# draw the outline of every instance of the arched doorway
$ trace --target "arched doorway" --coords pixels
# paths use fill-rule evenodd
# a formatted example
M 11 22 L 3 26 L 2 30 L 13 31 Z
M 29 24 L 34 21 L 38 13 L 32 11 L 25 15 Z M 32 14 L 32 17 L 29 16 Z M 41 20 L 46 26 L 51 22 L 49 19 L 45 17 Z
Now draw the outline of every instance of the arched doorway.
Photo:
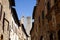
M 50 40 L 53 40 L 53 33 L 51 33 L 50 36 Z
M 1 35 L 1 39 L 0 40 L 3 40 L 3 35 Z
M 60 40 L 60 29 L 58 32 L 58 40 Z
M 42 37 L 41 35 L 40 40 L 44 40 L 43 35 Z

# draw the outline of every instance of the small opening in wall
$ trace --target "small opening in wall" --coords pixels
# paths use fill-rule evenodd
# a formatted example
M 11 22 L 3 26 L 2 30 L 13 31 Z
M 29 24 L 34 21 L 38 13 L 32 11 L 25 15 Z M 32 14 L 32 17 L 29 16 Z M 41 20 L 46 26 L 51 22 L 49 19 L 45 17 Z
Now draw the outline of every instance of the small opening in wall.
M 58 32 L 58 40 L 60 40 L 60 29 Z
M 10 37 L 9 40 L 11 40 Z
M 1 40 L 3 40 L 3 35 L 1 35 Z
M 53 34 L 51 32 L 50 36 L 50 40 L 53 40 Z
M 40 39 L 40 40 L 44 40 L 42 35 Z

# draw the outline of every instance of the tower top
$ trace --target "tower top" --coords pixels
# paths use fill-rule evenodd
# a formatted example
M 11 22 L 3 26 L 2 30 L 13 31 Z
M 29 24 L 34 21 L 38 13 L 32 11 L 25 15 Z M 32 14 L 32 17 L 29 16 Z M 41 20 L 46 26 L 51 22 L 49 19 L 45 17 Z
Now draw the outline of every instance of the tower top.
M 22 16 L 21 21 L 22 24 L 24 24 L 24 16 Z
M 21 17 L 24 18 L 24 16 Z

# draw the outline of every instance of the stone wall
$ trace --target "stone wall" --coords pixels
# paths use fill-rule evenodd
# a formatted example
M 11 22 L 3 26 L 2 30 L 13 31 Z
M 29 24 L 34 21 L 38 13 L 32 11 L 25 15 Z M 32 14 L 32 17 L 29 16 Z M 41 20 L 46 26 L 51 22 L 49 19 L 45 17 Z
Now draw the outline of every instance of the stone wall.
M 40 0 L 40 3 L 39 1 L 38 3 L 39 0 L 37 0 L 37 5 L 36 3 L 35 9 L 36 7 L 35 11 L 33 11 L 34 22 L 34 26 L 31 27 L 33 27 L 31 31 L 31 39 L 34 40 L 60 40 L 60 35 L 59 37 L 60 30 L 59 32 L 60 29 L 59 24 L 60 26 L 60 21 L 58 20 L 60 20 L 59 16 L 60 18 L 59 14 L 60 16 L 59 12 L 60 14 L 59 2 L 60 4 L 59 0 Z M 57 28 L 57 26 L 58 26 L 58 27 Z

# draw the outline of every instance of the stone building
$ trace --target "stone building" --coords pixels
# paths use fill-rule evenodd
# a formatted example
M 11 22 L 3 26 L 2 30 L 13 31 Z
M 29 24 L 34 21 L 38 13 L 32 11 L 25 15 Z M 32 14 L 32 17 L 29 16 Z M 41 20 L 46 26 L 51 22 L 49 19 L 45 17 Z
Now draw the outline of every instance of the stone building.
M 14 0 L 13 1 L 11 0 L 7 1 L 9 0 L 0 0 L 0 40 L 19 40 L 18 37 L 19 39 L 18 35 L 18 31 L 17 33 L 20 23 L 19 25 L 19 22 L 15 8 L 12 7 L 15 6 Z M 27 37 L 28 36 L 27 33 L 26 33 L 24 28 L 21 26 L 23 28 L 21 28 L 18 30 L 23 32 L 20 32 L 22 36 L 21 35 L 22 40 L 26 40 L 25 39 L 27 40 L 26 36 Z M 6 5 L 5 3 L 6 1 Z M 22 21 L 23 21 L 23 20 L 22 19 Z M 21 25 L 22 25 L 22 24 L 21 23 Z
M 27 35 L 26 31 L 25 32 L 24 25 L 20 23 L 16 11 L 14 7 L 15 7 L 15 0 L 0 0 L 0 40 L 27 40 L 28 35 Z M 22 20 L 22 21 L 24 21 Z M 23 23 L 23 22 L 22 23 Z
M 30 33 L 31 35 L 31 40 L 40 40 L 40 36 L 42 35 L 43 30 L 42 25 L 43 27 L 42 23 L 43 21 L 42 14 L 44 10 L 44 0 L 36 0 L 37 2 L 36 1 L 36 6 L 34 6 L 33 15 L 32 17 L 34 21 L 32 24 L 32 29 Z
M 19 40 L 28 40 L 28 36 L 29 37 L 27 34 L 23 24 L 21 24 L 19 28 L 17 33 L 18 33 Z
M 29 36 L 30 36 L 30 31 L 32 27 L 32 23 L 31 25 L 32 22 L 31 17 L 27 16 L 29 17 L 26 17 L 26 31 Z
M 23 15 L 20 21 L 20 25 L 17 32 L 19 37 L 19 40 L 28 40 L 29 35 L 28 35 L 24 26 L 24 17 Z
M 0 1 L 0 40 L 3 39 L 3 34 L 2 23 L 2 13 L 1 15 L 2 11 L 2 7 L 1 0 Z
M 18 36 L 17 36 L 17 30 L 20 24 L 19 24 L 19 21 L 15 10 L 15 8 L 12 7 L 15 6 L 15 1 L 14 0 L 0 0 L 0 40 L 18 40 Z M 12 36 L 14 36 L 12 37 Z M 13 37 L 15 37 L 13 38 Z M 13 34 L 13 35 L 12 35 Z M 11 36 L 11 37 L 10 37 Z
M 0 29 L 1 27 L 0 32 L 0 39 L 3 40 L 9 40 L 9 25 L 11 18 L 10 19 L 11 15 L 11 11 L 10 7 L 9 2 L 8 0 L 0 0 L 0 9 L 1 7 L 0 11 L 1 9 L 0 14 L 0 26 L 1 24 Z
M 32 40 L 31 39 L 30 31 L 32 27 L 32 19 L 29 15 L 27 18 L 26 16 L 26 31 L 28 35 L 29 35 L 28 40 Z
M 33 25 L 32 24 L 32 29 L 30 33 L 31 35 L 31 39 L 34 40 L 60 40 L 60 26 L 59 28 L 60 24 L 60 20 L 59 22 L 60 18 L 60 15 L 59 17 L 60 14 L 59 15 L 60 12 L 60 0 L 37 0 L 36 5 L 34 8 L 33 12 L 33 16 L 34 22 L 32 23 Z
M 11 25 L 13 25 L 9 28 L 10 30 L 9 29 L 10 34 L 9 32 L 10 36 L 10 40 L 19 40 L 18 37 L 18 33 L 17 32 L 20 25 L 17 14 L 15 8 L 10 9 L 12 10 L 12 15 L 11 19 L 12 17 L 11 22 L 12 20 Z

